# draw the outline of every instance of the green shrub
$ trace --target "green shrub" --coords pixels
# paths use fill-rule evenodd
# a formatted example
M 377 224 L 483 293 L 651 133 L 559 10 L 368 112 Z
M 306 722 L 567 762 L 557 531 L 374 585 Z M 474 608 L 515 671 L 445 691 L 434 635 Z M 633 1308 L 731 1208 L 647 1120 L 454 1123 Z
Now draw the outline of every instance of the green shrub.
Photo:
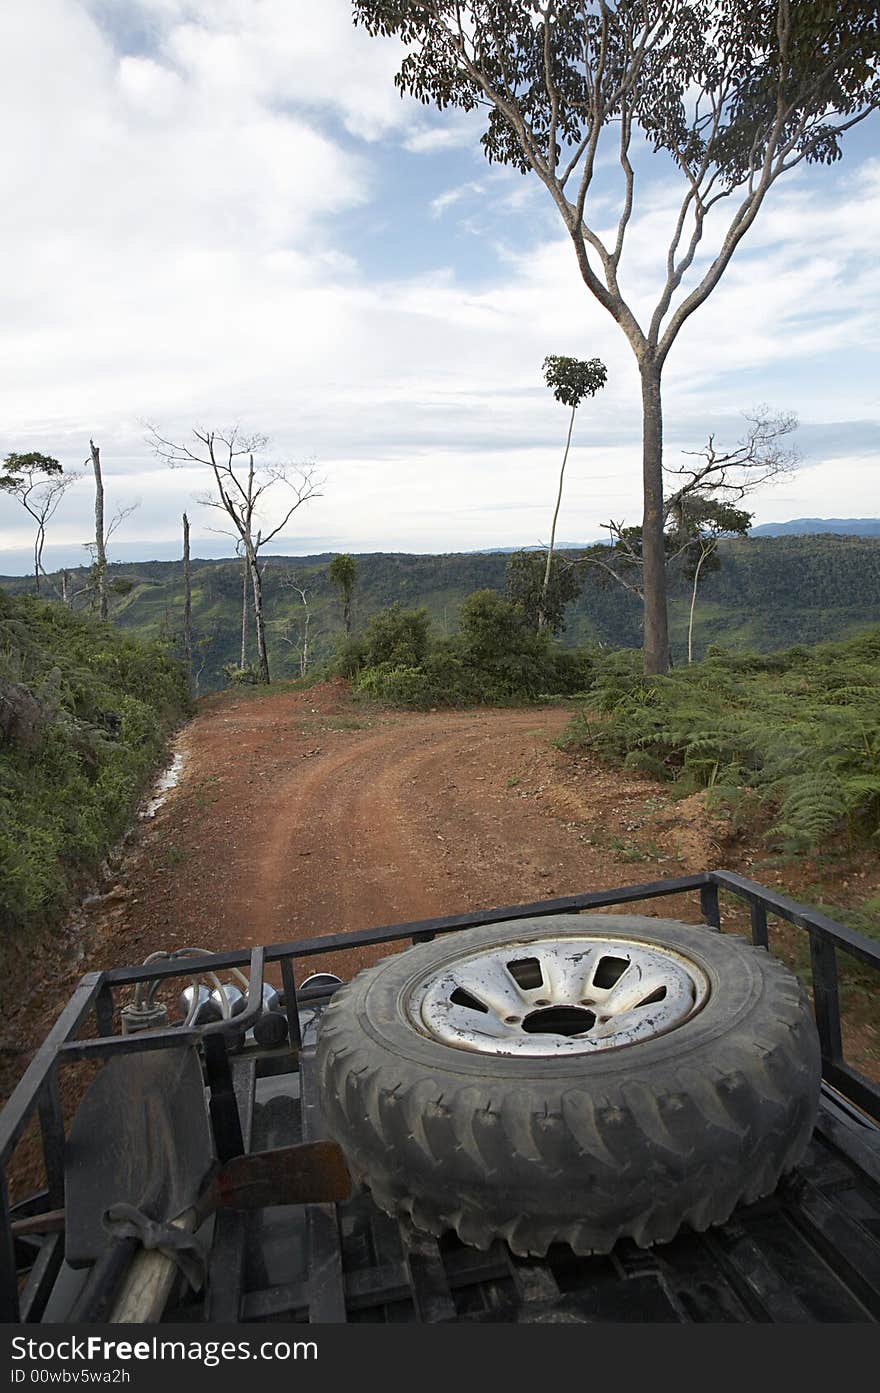
M 563 649 L 551 643 L 547 634 L 537 635 L 522 608 L 489 589 L 471 593 L 462 606 L 458 634 L 441 640 L 431 636 L 427 612 L 394 606 L 374 617 L 364 636 L 346 642 L 339 651 L 335 670 L 352 678 L 356 691 L 371 698 L 410 708 L 463 707 L 478 704 L 507 704 L 534 700 L 549 694 L 565 694 L 582 690 L 591 680 L 596 656 L 590 651 Z
M 430 621 L 427 609 L 404 609 L 398 602 L 372 616 L 363 638 L 362 665 L 366 667 L 374 667 L 387 664 L 398 666 L 418 667 L 428 654 Z
M 334 659 L 330 666 L 331 672 L 339 676 L 349 679 L 353 679 L 361 669 L 366 666 L 367 654 L 366 639 L 361 635 L 347 637 L 339 641 Z
M 7 722 L 0 739 L 0 948 L 14 934 L 53 921 L 64 910 L 79 877 L 94 870 L 129 820 L 134 804 L 160 761 L 169 732 L 190 705 L 184 671 L 158 643 L 144 644 L 88 617 L 70 614 L 61 605 L 4 596 L 0 605 L 0 699 L 12 689 L 27 696 L 40 715 L 36 733 L 28 733 Z
M 251 663 L 241 667 L 237 662 L 228 662 L 222 666 L 222 672 L 228 684 L 233 685 L 257 685 L 260 679 L 258 673 Z
M 361 670 L 355 680 L 355 690 L 367 697 L 394 705 L 418 708 L 428 708 L 436 704 L 430 676 L 422 668 L 386 663 Z

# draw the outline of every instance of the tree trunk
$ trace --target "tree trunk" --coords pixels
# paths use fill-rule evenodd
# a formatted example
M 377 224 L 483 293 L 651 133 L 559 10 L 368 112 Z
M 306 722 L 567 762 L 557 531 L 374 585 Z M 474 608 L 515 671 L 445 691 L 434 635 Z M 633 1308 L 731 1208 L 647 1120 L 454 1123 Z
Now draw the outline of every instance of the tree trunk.
M 567 439 L 560 473 L 558 490 L 552 522 L 550 538 L 538 612 L 538 632 L 542 632 L 547 626 L 546 606 L 550 580 L 555 541 L 556 528 L 562 497 L 564 475 L 572 436 L 576 407 L 572 407 Z
M 310 613 L 307 607 L 305 611 L 300 669 L 301 678 L 307 675 L 309 659 L 309 635 Z
M 344 593 L 344 625 L 347 638 L 351 633 L 351 592 L 346 590 Z
M 696 567 L 694 576 L 688 626 L 688 664 L 693 663 L 693 651 L 692 640 L 696 598 L 700 571 L 704 561 L 715 547 L 705 548 L 701 547 L 700 556 Z
M 184 593 L 184 612 L 183 621 L 184 657 L 190 694 L 193 692 L 192 629 L 191 604 L 190 543 L 190 532 L 188 519 L 185 512 L 182 517 L 183 527 L 183 571 Z
M 669 664 L 668 618 L 667 614 L 662 462 L 663 458 L 662 417 L 660 381 L 661 368 L 647 356 L 640 365 L 642 389 L 643 419 L 643 480 L 644 506 L 642 530 L 644 606 L 644 671 L 646 675 L 666 673 Z
M 106 620 L 108 616 L 108 607 L 106 569 L 106 555 L 104 521 L 104 497 L 99 448 L 90 439 L 90 453 L 95 479 L 95 554 L 96 586 L 100 620 Z
M 246 667 L 247 659 L 248 613 L 248 599 L 249 561 L 246 554 L 243 558 L 242 612 L 241 627 L 241 638 L 240 665 L 242 670 Z
M 61 573 L 61 585 L 62 601 L 67 609 L 72 609 L 72 602 L 70 576 L 70 572 L 64 569 Z
M 254 603 L 255 622 L 259 662 L 260 682 L 268 685 L 270 681 L 270 676 L 267 653 L 262 594 L 262 581 L 256 555 L 249 554 L 247 558 L 250 564 Z

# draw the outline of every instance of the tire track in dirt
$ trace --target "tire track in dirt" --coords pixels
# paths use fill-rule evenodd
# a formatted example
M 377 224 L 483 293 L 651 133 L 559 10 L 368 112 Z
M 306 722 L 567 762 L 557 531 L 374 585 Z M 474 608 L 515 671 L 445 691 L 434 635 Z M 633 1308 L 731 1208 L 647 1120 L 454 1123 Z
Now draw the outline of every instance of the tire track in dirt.
M 297 769 L 275 790 L 280 808 L 265 831 L 257 875 L 265 908 L 262 923 L 264 940 L 305 937 L 453 913 L 512 898 L 509 869 L 512 857 L 521 859 L 523 839 L 500 815 L 497 790 L 481 789 L 487 777 L 474 771 L 510 764 L 511 751 L 535 725 L 539 712 L 468 713 L 441 719 L 411 718 L 407 724 L 360 736 L 351 747 L 316 760 L 305 776 Z M 556 709 L 550 713 L 554 732 L 564 724 L 564 717 Z M 465 791 L 454 779 L 461 768 Z
M 643 855 L 639 843 L 646 794 L 657 804 L 658 785 L 633 771 L 609 770 L 591 756 L 587 765 L 554 748 L 552 740 L 568 723 L 570 712 L 558 706 L 413 713 L 368 709 L 353 703 L 344 684 L 330 683 L 299 692 L 224 694 L 206 699 L 177 742 L 185 760 L 180 783 L 152 821 L 139 824 L 107 902 L 72 924 L 71 935 L 82 939 L 79 958 L 95 968 L 141 962 L 150 952 L 196 944 L 210 950 L 234 949 L 526 902 L 645 880 L 684 869 L 674 853 Z M 690 852 L 698 870 L 707 860 Z

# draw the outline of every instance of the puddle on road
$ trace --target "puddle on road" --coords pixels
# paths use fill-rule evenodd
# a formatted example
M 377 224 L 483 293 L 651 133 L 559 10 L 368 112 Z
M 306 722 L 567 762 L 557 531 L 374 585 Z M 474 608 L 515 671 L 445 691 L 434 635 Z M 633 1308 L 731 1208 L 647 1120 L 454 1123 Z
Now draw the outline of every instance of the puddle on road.
M 171 764 L 159 777 L 154 786 L 149 799 L 139 815 L 143 819 L 153 818 L 158 810 L 165 802 L 169 792 L 175 788 L 179 783 L 184 763 L 184 755 L 179 752 L 174 754 Z

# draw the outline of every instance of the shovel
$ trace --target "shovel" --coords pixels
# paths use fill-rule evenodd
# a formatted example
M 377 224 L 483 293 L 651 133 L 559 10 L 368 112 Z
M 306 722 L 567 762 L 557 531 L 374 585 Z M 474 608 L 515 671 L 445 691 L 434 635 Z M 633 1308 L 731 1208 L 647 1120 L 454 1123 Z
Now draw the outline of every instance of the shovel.
M 187 1214 L 192 1214 L 195 1230 L 217 1209 L 247 1211 L 265 1207 L 313 1203 L 330 1203 L 345 1200 L 351 1193 L 351 1181 L 341 1148 L 333 1141 L 315 1141 L 233 1158 L 210 1173 L 203 1190 L 193 1206 L 171 1222 L 178 1223 Z M 62 1208 L 33 1215 L 14 1221 L 10 1226 L 14 1238 L 64 1231 L 67 1211 Z
M 351 1194 L 351 1180 L 342 1150 L 335 1141 L 318 1141 L 233 1158 L 213 1171 L 194 1205 L 170 1221 L 170 1226 L 193 1234 L 212 1213 L 224 1209 L 246 1211 L 272 1206 L 343 1201 Z M 174 1259 L 159 1249 L 139 1251 L 127 1273 L 107 1319 L 112 1323 L 146 1323 L 160 1319 L 178 1269 Z
M 160 1247 L 145 1247 L 140 1239 L 146 1235 L 138 1220 L 155 1227 L 150 1240 L 162 1243 L 155 1225 L 193 1234 L 216 1208 L 254 1209 L 269 1205 L 331 1202 L 349 1195 L 350 1181 L 342 1152 L 335 1143 L 321 1141 L 215 1162 L 202 1073 L 195 1049 L 182 1048 L 111 1060 L 91 1083 L 73 1120 L 65 1151 L 66 1209 L 17 1221 L 16 1235 L 64 1229 L 67 1262 L 73 1267 L 88 1266 L 92 1269 L 70 1318 L 81 1321 L 151 1321 L 160 1317 L 178 1270 L 176 1259 Z M 124 1220 L 115 1233 L 103 1223 L 108 1208 Z

